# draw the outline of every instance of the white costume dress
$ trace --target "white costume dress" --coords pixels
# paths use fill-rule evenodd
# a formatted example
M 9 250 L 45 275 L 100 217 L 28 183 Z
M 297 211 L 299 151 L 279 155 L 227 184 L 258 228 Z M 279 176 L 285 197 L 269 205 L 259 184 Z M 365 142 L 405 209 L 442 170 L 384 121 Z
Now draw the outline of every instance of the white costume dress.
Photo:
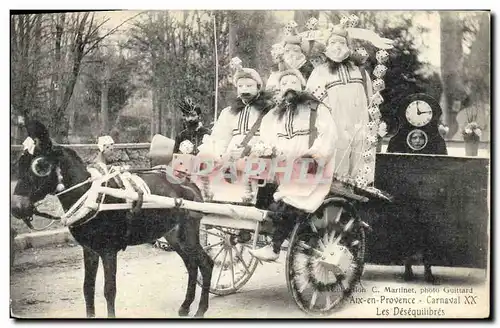
M 351 62 L 339 64 L 339 68 L 332 73 L 329 68 L 328 63 L 322 64 L 314 69 L 307 82 L 306 90 L 317 97 L 328 105 L 339 130 L 339 142 L 335 146 L 337 150 L 335 167 L 336 173 L 342 176 L 347 175 L 354 177 L 358 175 L 364 164 L 362 157 L 363 152 L 369 148 L 367 141 L 367 125 L 369 121 L 368 102 L 372 95 L 372 86 L 369 74 L 365 71 L 366 91 L 360 68 Z M 373 182 L 373 174 L 368 178 L 369 182 Z M 376 161 L 372 160 L 373 166 Z M 373 167 L 371 172 L 375 171 Z
M 261 136 L 263 142 L 275 146 L 280 153 L 288 159 L 287 163 L 306 154 L 315 154 L 325 159 L 326 164 L 324 169 L 326 173 L 322 175 L 322 179 L 317 183 L 308 183 L 295 180 L 289 181 L 279 181 L 279 186 L 274 195 L 275 202 L 280 200 L 294 207 L 310 213 L 315 211 L 321 204 L 329 192 L 332 180 L 333 146 L 337 139 L 337 128 L 327 108 L 320 104 L 317 109 L 317 116 L 315 124 L 317 131 L 317 137 L 310 149 L 309 145 L 310 109 L 308 104 L 299 104 L 297 113 L 291 116 L 291 111 L 287 110 L 281 119 L 276 112 L 276 108 L 270 111 L 264 118 L 262 123 Z
M 213 126 L 211 135 L 204 139 L 203 143 L 198 147 L 200 155 L 210 155 L 219 158 L 237 147 L 243 140 L 252 127 L 262 111 L 262 109 L 258 109 L 255 105 L 246 105 L 242 110 L 237 113 L 232 112 L 231 107 L 223 109 L 219 117 Z M 259 140 L 260 132 L 258 129 L 247 145 L 250 146 Z

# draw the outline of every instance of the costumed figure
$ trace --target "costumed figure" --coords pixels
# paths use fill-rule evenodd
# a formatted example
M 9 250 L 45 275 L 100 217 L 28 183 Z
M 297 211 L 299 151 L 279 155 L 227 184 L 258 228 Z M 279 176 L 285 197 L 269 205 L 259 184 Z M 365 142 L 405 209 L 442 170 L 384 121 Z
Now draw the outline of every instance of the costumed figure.
M 313 68 L 317 67 L 326 62 L 326 58 L 325 54 L 326 48 L 325 40 L 324 31 L 318 29 L 318 19 L 312 16 L 306 23 L 306 31 L 300 33 L 301 37 L 303 41 L 303 46 L 304 52 L 308 60 L 312 65 Z M 304 77 L 309 78 L 312 71 L 308 75 L 304 75 Z
M 251 146 L 260 137 L 260 127 L 261 121 L 265 113 L 273 107 L 272 95 L 263 91 L 263 83 L 261 77 L 254 69 L 248 68 L 243 68 L 241 60 L 236 57 L 232 59 L 230 64 L 234 71 L 233 82 L 237 89 L 237 96 L 232 105 L 222 110 L 212 129 L 211 135 L 205 137 L 202 144 L 199 148 L 199 155 L 207 156 L 211 156 L 215 159 L 222 159 L 226 158 L 237 159 L 245 155 L 249 150 Z
M 282 68 L 284 64 L 283 58 L 284 52 L 284 43 L 277 43 L 272 46 L 271 54 L 272 60 L 271 72 L 269 77 L 266 83 L 266 90 L 274 95 L 275 102 L 279 96 L 279 83 L 278 78 L 280 74 L 283 69 Z
M 270 75 L 266 85 L 266 90 L 272 91 L 278 94 L 280 87 L 277 78 L 284 69 L 283 67 L 298 69 L 301 73 L 303 77 L 307 80 L 315 67 L 324 63 L 326 59 L 324 54 L 325 50 L 323 31 L 318 29 L 318 19 L 312 17 L 306 23 L 304 32 L 299 33 L 297 29 L 297 25 L 295 21 L 290 22 L 285 26 L 284 31 L 285 37 L 283 41 L 272 46 L 271 54 L 273 62 Z
M 298 33 L 297 26 L 296 22 L 292 21 L 285 26 L 284 52 L 283 57 L 284 62 L 288 65 L 289 68 L 296 69 L 300 71 L 303 77 L 307 80 L 309 77 L 313 69 L 313 65 L 309 61 L 306 55 L 309 49 L 309 40 L 304 37 Z
M 192 99 L 188 97 L 185 97 L 182 102 L 178 105 L 182 112 L 185 125 L 185 129 L 179 133 L 175 139 L 174 153 L 183 152 L 181 153 L 197 155 L 198 148 L 202 143 L 204 135 L 210 135 L 210 130 L 203 126 L 201 119 L 202 112 L 200 106 L 194 103 Z
M 278 187 L 273 196 L 274 201 L 268 209 L 278 214 L 273 218 L 275 230 L 272 237 L 272 244 L 259 249 L 251 251 L 254 256 L 265 261 L 273 261 L 279 257 L 280 247 L 291 232 L 297 220 L 304 219 L 308 214 L 317 210 L 329 192 L 333 175 L 333 163 L 334 145 L 337 139 L 337 132 L 336 125 L 327 107 L 312 95 L 303 91 L 307 82 L 298 70 L 290 69 L 282 72 L 278 80 L 280 84 L 280 101 L 275 108 L 264 117 L 261 133 L 261 142 L 275 148 L 280 160 L 284 158 L 286 165 L 293 165 L 297 159 L 308 158 L 312 165 L 305 178 L 289 179 L 284 175 L 278 178 Z
M 372 74 L 377 77 L 373 82 L 368 73 L 363 66 L 368 57 L 368 53 L 363 47 L 351 50 L 350 46 L 354 38 L 371 42 L 374 46 L 380 49 L 392 49 L 392 40 L 379 37 L 376 33 L 365 29 L 355 28 L 359 20 L 355 15 L 342 17 L 340 24 L 330 26 L 329 33 L 325 33 L 326 39 L 325 63 L 316 67 L 307 82 L 307 90 L 328 105 L 339 130 L 339 141 L 336 146 L 336 160 L 335 167 L 336 177 L 340 180 L 348 180 L 357 186 L 363 188 L 374 181 L 376 146 L 379 139 L 379 126 L 382 122 L 378 106 L 384 101 L 379 92 L 386 86 L 382 79 L 387 69 L 383 64 L 388 59 L 389 55 L 386 50 L 379 50 L 376 55 L 378 63 Z

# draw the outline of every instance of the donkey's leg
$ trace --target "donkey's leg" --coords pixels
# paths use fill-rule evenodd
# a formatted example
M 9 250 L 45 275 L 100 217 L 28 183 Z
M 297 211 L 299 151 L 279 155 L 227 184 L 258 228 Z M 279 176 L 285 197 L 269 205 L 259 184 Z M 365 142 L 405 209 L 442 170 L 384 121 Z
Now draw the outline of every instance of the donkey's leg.
M 203 249 L 200 244 L 198 244 L 197 251 L 197 256 L 199 259 L 199 267 L 202 277 L 202 290 L 198 309 L 194 317 L 203 317 L 209 306 L 209 293 L 211 282 L 213 270 L 214 263 L 212 259 Z
M 424 278 L 426 282 L 434 284 L 439 284 L 439 283 L 435 276 L 433 275 L 431 267 L 432 267 L 431 263 L 432 255 L 431 251 L 429 249 L 425 249 L 424 253 L 423 254 L 424 274 Z
M 115 309 L 116 287 L 116 282 L 117 260 L 117 250 L 107 250 L 101 253 L 101 257 L 103 262 L 104 272 L 104 280 L 105 278 L 104 287 L 104 294 L 107 304 L 107 310 L 109 318 L 115 318 Z
M 84 273 L 85 271 L 83 289 L 86 306 L 86 313 L 87 317 L 95 317 L 95 287 L 96 277 L 98 269 L 99 263 L 99 255 L 91 250 L 83 246 L 84 266 Z
M 200 220 L 193 220 L 186 222 L 185 230 L 186 236 L 186 246 L 195 250 L 196 257 L 202 278 L 202 291 L 198 308 L 195 317 L 203 317 L 209 306 L 209 293 L 214 263 L 210 256 L 205 251 L 200 244 L 199 234 L 200 226 Z
M 179 235 L 175 229 L 164 235 L 170 245 L 179 255 L 182 259 L 188 272 L 188 286 L 187 286 L 185 299 L 181 305 L 178 311 L 178 316 L 187 316 L 189 313 L 190 306 L 194 300 L 196 291 L 196 282 L 198 269 L 197 259 L 191 251 L 190 249 L 181 244 L 180 240 Z
M 410 281 L 414 280 L 414 274 L 412 268 L 412 261 L 411 257 L 407 257 L 404 261 L 404 269 L 405 267 L 403 278 L 406 281 Z

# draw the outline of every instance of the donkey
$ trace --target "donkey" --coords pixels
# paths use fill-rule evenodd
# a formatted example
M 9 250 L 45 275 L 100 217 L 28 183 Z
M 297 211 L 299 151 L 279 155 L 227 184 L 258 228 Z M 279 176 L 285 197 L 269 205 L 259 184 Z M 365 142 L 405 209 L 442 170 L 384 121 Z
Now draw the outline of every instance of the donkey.
M 171 246 L 183 260 L 189 276 L 185 299 L 178 311 L 179 316 L 187 316 L 191 305 L 195 298 L 198 267 L 202 276 L 202 292 L 196 317 L 203 317 L 209 306 L 209 291 L 213 267 L 213 261 L 203 249 L 199 241 L 199 226 L 201 214 L 174 208 L 172 209 L 143 209 L 138 211 L 122 210 L 98 212 L 95 218 L 83 224 L 69 227 L 70 232 L 83 249 L 84 267 L 85 271 L 83 289 L 87 317 L 95 317 L 95 307 L 94 302 L 96 277 L 101 257 L 104 270 L 104 295 L 106 300 L 108 317 L 115 317 L 117 254 L 120 250 L 125 250 L 128 245 L 137 245 L 151 242 L 165 235 Z M 36 210 L 34 204 L 57 190 L 58 185 L 69 187 L 84 181 L 90 177 L 86 165 L 73 149 L 51 143 L 47 128 L 41 122 L 32 120 L 26 123 L 28 135 L 36 142 L 33 152 L 25 151 L 18 161 L 19 177 L 14 192 L 11 207 L 13 216 L 25 219 L 31 217 Z M 148 184 L 152 194 L 202 201 L 201 193 L 197 187 L 187 183 L 177 184 L 158 171 L 150 171 L 137 174 Z M 90 184 L 86 184 L 57 196 L 65 212 L 90 188 Z M 104 198 L 115 203 L 124 200 Z M 114 182 L 110 180 L 108 186 L 115 187 Z

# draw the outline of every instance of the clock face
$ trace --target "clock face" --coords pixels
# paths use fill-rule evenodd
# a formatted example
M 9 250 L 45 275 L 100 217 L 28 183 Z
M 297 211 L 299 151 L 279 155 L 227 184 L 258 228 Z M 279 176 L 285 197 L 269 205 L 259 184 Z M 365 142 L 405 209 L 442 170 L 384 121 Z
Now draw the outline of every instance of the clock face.
M 406 109 L 406 118 L 410 124 L 416 127 L 422 127 L 428 124 L 432 119 L 433 115 L 433 111 L 430 105 L 426 101 L 420 100 L 415 100 L 408 105 Z
M 419 151 L 426 147 L 426 146 L 428 142 L 428 138 L 427 134 L 423 131 L 418 129 L 414 129 L 408 134 L 407 139 L 407 143 L 410 148 L 416 151 Z

